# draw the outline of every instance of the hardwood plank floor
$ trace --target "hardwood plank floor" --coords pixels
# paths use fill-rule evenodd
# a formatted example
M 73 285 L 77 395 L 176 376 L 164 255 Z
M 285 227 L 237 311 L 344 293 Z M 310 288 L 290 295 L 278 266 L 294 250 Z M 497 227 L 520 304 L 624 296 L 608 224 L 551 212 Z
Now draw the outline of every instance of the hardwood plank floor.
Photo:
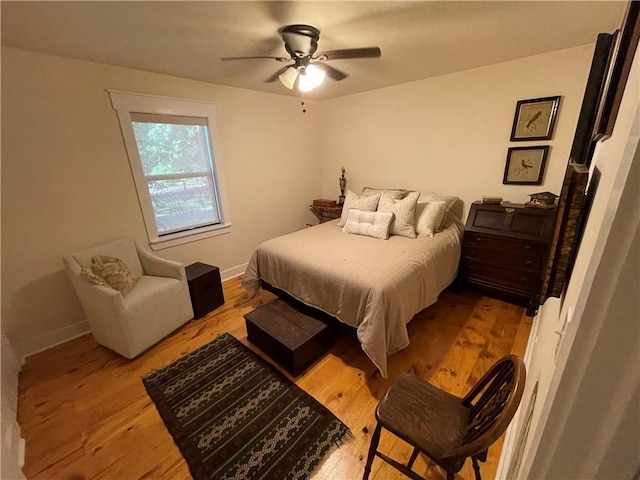
M 255 350 L 247 341 L 243 315 L 274 298 L 273 294 L 263 291 L 250 300 L 237 277 L 224 283 L 225 304 L 204 318 L 190 322 L 176 333 L 134 361 L 129 361 L 96 344 L 91 335 L 86 335 L 28 358 L 21 373 L 18 416 L 27 447 L 24 471 L 28 479 L 190 479 L 188 468 L 141 383 L 142 375 L 166 365 L 210 341 L 222 332 L 228 332 Z M 472 291 L 455 294 L 445 291 L 437 303 L 416 316 L 408 326 L 411 346 L 389 358 L 389 380 L 383 379 L 362 351 L 354 333 L 344 330 L 329 353 L 294 381 L 349 426 L 356 438 L 331 454 L 313 477 L 317 479 L 361 479 L 371 434 L 375 426 L 374 409 L 391 381 L 404 371 L 412 371 L 451 393 L 462 396 L 499 357 L 510 352 L 523 356 L 531 325 L 531 318 L 525 316 L 524 308 L 486 297 Z M 409 459 L 410 448 L 390 434 L 383 434 L 380 448 L 402 460 Z M 489 451 L 488 461 L 480 466 L 485 479 L 494 478 L 502 445 L 501 439 Z M 377 458 L 370 478 L 380 480 L 407 478 Z M 420 457 L 414 468 L 432 480 L 447 478 L 440 469 Z M 456 478 L 473 479 L 473 472 L 469 460 Z

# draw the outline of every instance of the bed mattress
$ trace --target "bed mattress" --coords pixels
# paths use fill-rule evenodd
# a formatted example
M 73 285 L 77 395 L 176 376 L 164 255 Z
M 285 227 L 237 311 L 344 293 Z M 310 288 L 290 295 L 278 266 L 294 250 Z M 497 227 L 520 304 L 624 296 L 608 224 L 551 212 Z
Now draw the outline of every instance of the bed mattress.
M 387 378 L 387 357 L 410 345 L 406 325 L 417 313 L 436 302 L 439 294 L 455 279 L 460 256 L 462 225 L 453 216 L 449 216 L 442 231 L 432 237 L 420 236 L 414 239 L 393 235 L 387 241 L 359 235 L 344 233 L 335 220 L 266 241 L 254 252 L 244 275 L 243 285 L 250 296 L 254 296 L 260 287 L 261 280 L 288 293 L 304 303 L 315 307 L 356 328 L 358 338 L 364 351 L 379 370 L 383 377 Z

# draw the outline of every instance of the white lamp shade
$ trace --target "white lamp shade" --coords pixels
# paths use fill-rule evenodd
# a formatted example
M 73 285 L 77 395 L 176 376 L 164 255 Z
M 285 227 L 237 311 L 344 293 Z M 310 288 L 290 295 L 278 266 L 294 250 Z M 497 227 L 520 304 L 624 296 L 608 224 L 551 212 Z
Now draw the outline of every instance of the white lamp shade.
M 304 72 L 300 74 L 298 82 L 298 89 L 303 92 L 308 92 L 312 90 L 322 84 L 326 75 L 324 71 L 317 67 L 313 65 L 308 65 L 304 70 Z
M 284 86 L 289 89 L 293 89 L 298 74 L 297 70 L 292 66 L 279 75 L 279 79 Z

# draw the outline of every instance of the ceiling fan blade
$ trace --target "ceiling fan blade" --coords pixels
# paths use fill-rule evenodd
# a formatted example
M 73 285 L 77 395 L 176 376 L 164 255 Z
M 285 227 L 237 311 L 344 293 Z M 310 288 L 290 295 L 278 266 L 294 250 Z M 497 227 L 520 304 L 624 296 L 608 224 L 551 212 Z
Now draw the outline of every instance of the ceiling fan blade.
M 259 59 L 273 59 L 277 61 L 282 62 L 288 61 L 291 59 L 289 58 L 284 57 L 268 56 L 240 56 L 236 57 L 222 57 L 219 59 L 223 61 L 234 60 Z
M 291 64 L 283 67 L 277 71 L 270 77 L 263 82 L 266 83 L 270 83 L 275 81 L 278 80 L 280 75 L 285 72 L 288 68 L 292 66 L 294 64 Z
M 349 59 L 354 58 L 376 58 L 381 57 L 381 49 L 378 47 L 367 47 L 363 48 L 344 49 L 320 52 L 316 57 L 323 60 Z
M 321 62 L 316 62 L 312 64 L 316 66 L 321 69 L 331 78 L 336 81 L 340 81 L 348 77 L 349 75 L 333 67 L 328 65 Z

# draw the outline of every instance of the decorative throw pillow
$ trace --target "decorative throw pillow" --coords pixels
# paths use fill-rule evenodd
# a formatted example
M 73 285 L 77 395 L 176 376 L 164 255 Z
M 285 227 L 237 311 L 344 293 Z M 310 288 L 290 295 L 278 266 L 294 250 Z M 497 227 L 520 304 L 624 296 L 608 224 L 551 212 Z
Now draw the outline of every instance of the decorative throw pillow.
M 443 221 L 446 211 L 446 202 L 442 201 L 436 201 L 432 202 L 418 202 L 416 213 L 416 219 L 417 217 L 415 228 L 418 235 L 434 236 L 434 233 L 438 231 Z
M 419 200 L 421 202 L 432 202 L 445 201 L 445 212 L 441 221 L 435 230 L 440 230 L 443 226 L 444 221 L 446 217 L 447 212 L 449 212 L 453 206 L 460 198 L 456 196 L 441 195 L 436 193 L 431 192 L 429 193 L 421 193 Z
M 395 199 L 400 199 L 404 198 L 407 193 L 407 189 L 380 189 L 368 187 L 364 187 L 363 190 L 362 195 L 366 196 L 371 195 L 378 193 L 386 194 L 390 196 Z
M 349 210 L 354 208 L 365 211 L 376 211 L 376 208 L 381 195 L 380 193 L 368 196 L 361 196 L 354 193 L 350 190 L 348 190 L 343 207 L 340 221 L 338 222 L 338 226 L 343 227 L 346 222 Z
M 104 286 L 108 286 L 118 291 L 125 297 L 140 279 L 140 277 L 133 274 L 121 259 L 114 257 L 97 255 L 92 258 L 92 265 L 88 267 L 95 276 L 97 276 L 105 282 Z M 90 276 L 89 278 L 96 283 Z
M 416 238 L 416 234 L 414 225 L 415 219 L 415 213 L 417 201 L 419 197 L 419 192 L 409 192 L 405 198 L 397 200 L 385 194 L 382 195 L 378 204 L 377 212 L 390 212 L 394 214 L 394 218 L 391 223 L 390 234 L 404 236 L 410 238 Z
M 391 212 L 374 212 L 364 211 L 357 209 L 350 209 L 347 218 L 347 220 L 342 230 L 342 232 L 368 236 L 380 239 L 389 239 L 389 230 L 393 215 Z
M 92 282 L 93 284 L 101 286 L 108 286 L 106 282 L 98 275 L 95 274 L 91 268 L 92 267 L 83 267 L 81 270 L 81 274 L 85 276 L 88 280 Z

